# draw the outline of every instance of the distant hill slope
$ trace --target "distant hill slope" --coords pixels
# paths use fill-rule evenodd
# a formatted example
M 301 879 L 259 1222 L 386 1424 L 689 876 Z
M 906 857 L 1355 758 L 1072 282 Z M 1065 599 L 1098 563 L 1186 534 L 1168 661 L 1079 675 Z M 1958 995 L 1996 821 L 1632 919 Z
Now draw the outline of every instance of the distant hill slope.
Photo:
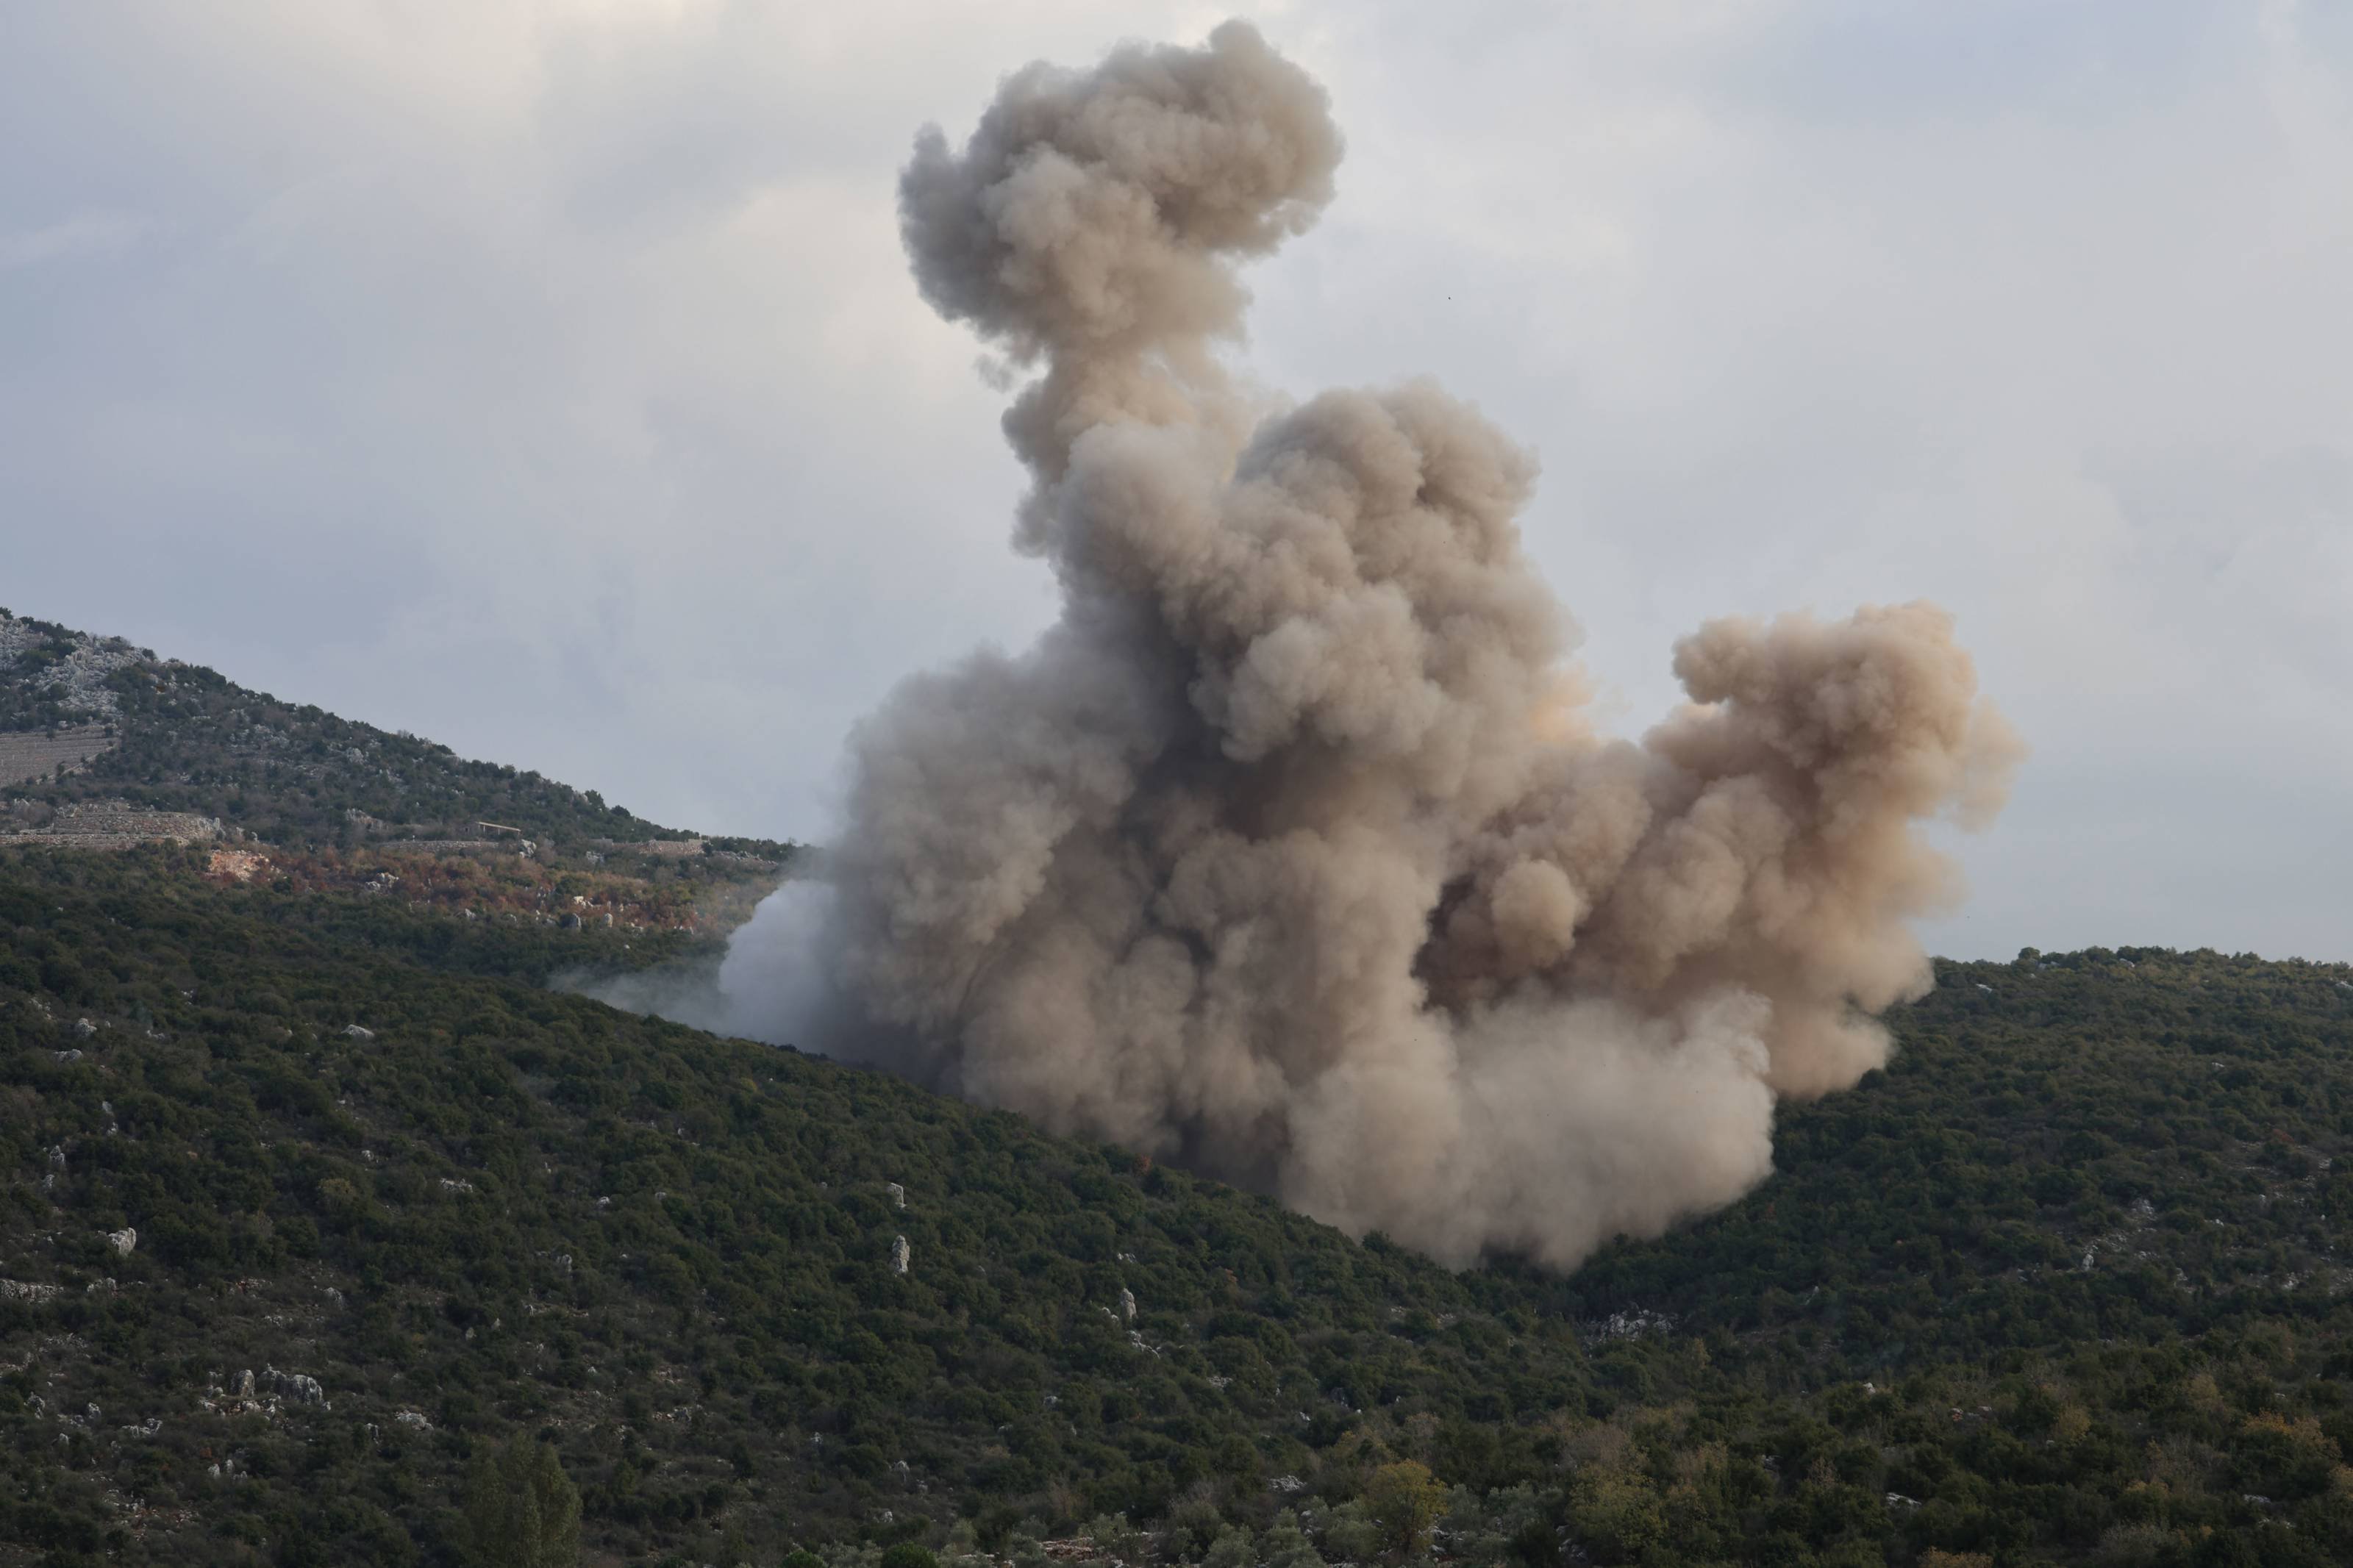
M 484 821 L 519 829 L 522 837 L 580 847 L 606 839 L 629 845 L 692 836 L 642 821 L 597 795 L 506 765 L 459 759 L 447 747 L 250 691 L 208 668 L 157 657 L 152 650 L 0 611 L 0 788 L 51 805 L 116 797 L 142 806 L 214 816 L 272 842 L 314 847 L 360 842 L 388 826 L 430 838 L 474 838 Z M 790 846 L 734 838 L 717 847 L 781 859 Z M 60 775 L 55 770 L 74 751 L 95 752 Z
M 772 1562 L 791 1542 L 827 1543 L 836 1568 L 870 1568 L 878 1544 L 913 1537 L 981 1563 L 1043 1563 L 1034 1538 L 1120 1511 L 1156 1531 L 1138 1545 L 1113 1521 L 1068 1551 L 1234 1567 L 1377 1558 L 1401 1459 L 1435 1470 L 1444 1555 L 1464 1563 L 2341 1563 L 2353 1549 L 2352 1298 L 2337 1263 L 2353 1076 L 2344 971 L 2201 954 L 2101 953 L 1947 969 L 1936 994 L 1895 1019 L 1904 1049 L 1888 1073 L 1783 1121 L 1783 1175 L 1731 1210 L 1558 1279 L 1507 1261 L 1456 1278 L 1376 1240 L 1361 1245 L 1254 1198 L 839 1065 L 620 1015 L 540 984 L 554 968 L 661 960 L 684 936 L 475 921 L 378 896 L 214 885 L 198 849 L 100 855 L 0 849 L 0 1562 L 448 1562 L 459 1476 L 472 1445 L 518 1429 L 546 1433 L 584 1489 L 594 1561 Z

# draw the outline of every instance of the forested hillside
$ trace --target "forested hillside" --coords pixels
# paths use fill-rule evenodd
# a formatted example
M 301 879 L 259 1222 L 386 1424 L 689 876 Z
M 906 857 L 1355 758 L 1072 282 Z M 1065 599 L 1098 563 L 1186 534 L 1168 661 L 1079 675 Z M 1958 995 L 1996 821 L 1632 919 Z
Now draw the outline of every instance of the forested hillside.
M 1776 1177 L 1745 1201 L 1658 1240 L 1616 1245 L 1566 1279 L 1502 1258 L 1458 1277 L 1379 1239 L 1353 1240 L 1251 1196 L 837 1064 L 624 1015 L 548 988 L 551 976 L 700 958 L 780 872 L 789 845 L 685 839 L 560 784 L 266 697 L 141 648 L 0 614 L 0 735 L 16 769 L 0 847 L 0 1563 L 464 1563 L 467 1466 L 509 1438 L 543 1439 L 581 1494 L 589 1561 L 774 1564 L 797 1546 L 849 1568 L 916 1543 L 965 1568 L 1081 1561 L 1312 1568 L 1318 1563 L 1891 1564 L 2353 1562 L 2353 1270 L 2338 1249 L 2353 1184 L 2353 970 L 2132 948 L 1938 967 L 1935 991 L 1891 1017 L 1899 1054 L 1852 1092 L 1783 1112 Z M 71 828 L 104 802 L 222 818 L 238 847 L 81 847 Z M 463 847 L 486 820 L 534 838 Z
M 1646 1309 L 1731 1331 L 1807 1331 L 1841 1369 L 1861 1375 L 1924 1353 L 1965 1355 L 1987 1344 L 2156 1339 L 2232 1325 L 2253 1316 L 2324 1317 L 2353 1281 L 2340 1247 L 2353 1195 L 2353 967 L 2132 949 L 2021 958 L 2010 964 L 1939 964 L 1937 990 L 1895 1019 L 1904 1054 L 1892 1070 L 1787 1119 L 1776 1144 L 1781 1173 L 1759 1198 L 1661 1244 L 1615 1248 L 1567 1281 L 1564 1300 L 1587 1312 Z
M 1365 1405 L 1399 1400 L 1448 1415 L 1582 1405 L 1580 1363 L 1567 1325 L 1497 1317 L 1472 1281 L 1113 1151 L 1072 1146 L 888 1079 L 628 1016 L 529 984 L 556 967 L 623 957 L 613 933 L 460 921 L 393 902 L 205 887 L 193 851 L 111 858 L 30 853 L 0 881 L 7 1215 L 7 1444 L 44 1458 L 14 1504 L 17 1538 L 90 1550 L 116 1531 L 176 1561 L 383 1552 L 433 1552 L 461 1453 L 474 1436 L 521 1424 L 558 1432 L 602 1537 L 635 1551 L 730 1521 L 755 1537 L 857 1538 L 890 1510 L 899 1533 L 965 1504 L 1049 1506 L 1159 1515 L 1197 1481 L 1305 1463 Z M 316 1378 L 324 1404 L 239 1395 L 246 1368 Z M 1400 1304 L 1430 1342 L 1387 1332 Z M 247 1482 L 217 1486 L 210 1466 L 235 1458 Z
M 1556 1279 L 1506 1260 L 1456 1278 L 1374 1238 L 1363 1246 L 1258 1199 L 830 1063 L 617 1014 L 540 984 L 554 970 L 675 956 L 686 935 L 469 919 L 427 902 L 206 879 L 196 850 L 0 852 L 0 1561 L 454 1562 L 459 1476 L 478 1444 L 544 1433 L 582 1489 L 592 1560 L 770 1563 L 798 1543 L 846 1563 L 902 1539 L 955 1556 L 1042 1563 L 1043 1552 L 1292 1566 L 1425 1553 L 1478 1563 L 2342 1562 L 2353 1550 L 2353 1413 L 2338 1402 L 2353 1326 L 2337 1243 L 2353 1122 L 2353 977 L 2342 969 L 2143 951 L 1943 967 L 1936 994 L 1895 1017 L 1902 1054 L 1858 1090 L 1785 1116 L 1779 1176 L 1733 1209 Z

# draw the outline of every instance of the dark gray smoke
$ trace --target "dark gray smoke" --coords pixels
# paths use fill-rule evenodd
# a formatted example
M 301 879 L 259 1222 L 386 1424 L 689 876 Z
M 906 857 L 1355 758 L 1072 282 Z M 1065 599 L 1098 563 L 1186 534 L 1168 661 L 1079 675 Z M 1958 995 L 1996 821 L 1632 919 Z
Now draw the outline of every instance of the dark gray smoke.
M 1285 412 L 1255 407 L 1219 366 L 1247 302 L 1233 266 L 1305 229 L 1329 197 L 1342 144 L 1320 88 L 1244 25 L 1227 24 L 1200 48 L 1125 47 L 1084 73 L 1033 66 L 1009 79 L 961 152 L 927 129 L 901 183 L 904 236 L 924 298 L 1036 375 L 1005 419 L 1034 480 L 1015 538 L 1058 574 L 1064 610 L 1033 649 L 910 679 L 852 738 L 849 804 L 819 887 L 793 888 L 739 937 L 723 976 L 738 1028 L 886 1064 L 933 1085 L 1250 1184 L 1354 1232 L 1377 1227 L 1452 1263 L 1506 1249 L 1566 1268 L 1613 1234 L 1645 1235 L 1737 1196 L 1769 1173 L 1775 1101 L 1846 1087 L 1888 1055 L 1874 1013 L 1923 989 L 1929 971 L 1905 921 L 1954 897 L 1954 877 L 1914 829 L 1940 812 L 1979 822 L 1999 805 L 2018 747 L 1983 702 L 1946 615 L 1926 605 L 1708 624 L 1674 651 L 1690 702 L 1635 745 L 1594 734 L 1567 659 L 1574 630 L 1523 555 L 1515 521 L 1537 471 L 1533 457 L 1430 383 L 1325 394 Z

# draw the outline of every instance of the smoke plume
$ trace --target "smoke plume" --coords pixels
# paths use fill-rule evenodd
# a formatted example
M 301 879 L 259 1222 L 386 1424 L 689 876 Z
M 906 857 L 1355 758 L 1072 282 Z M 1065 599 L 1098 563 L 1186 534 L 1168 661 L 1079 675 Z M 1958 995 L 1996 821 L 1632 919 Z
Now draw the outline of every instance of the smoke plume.
M 1566 1268 L 1616 1234 L 1641 1236 L 1736 1197 L 1769 1174 L 1775 1102 L 1848 1087 L 1889 1054 L 1875 1013 L 1926 988 L 1929 970 L 1905 921 L 1953 897 L 1953 875 L 1914 829 L 1939 813 L 1976 824 L 1998 807 L 2018 747 L 1986 704 L 1946 615 L 1926 604 L 1705 625 L 1673 653 L 1689 703 L 1635 744 L 1596 734 L 1568 665 L 1574 629 L 1523 555 L 1515 522 L 1537 472 L 1531 454 L 1426 380 L 1264 408 L 1220 364 L 1247 302 L 1234 268 L 1306 229 L 1331 195 L 1342 143 L 1320 89 L 1243 24 L 1226 24 L 1199 48 L 1125 47 L 1084 73 L 1033 66 L 1009 78 L 961 151 L 926 129 L 900 184 L 904 237 L 923 297 L 1034 376 L 1004 419 L 1033 480 L 1015 535 L 1060 581 L 1061 617 L 1033 648 L 911 679 L 853 735 L 846 817 L 826 856 L 822 889 L 797 888 L 739 938 L 723 980 L 737 998 L 765 989 L 754 1032 L 881 1062 L 930 1084 L 1248 1184 L 1353 1232 L 1377 1228 L 1454 1264 L 1505 1250 Z M 810 973 L 826 982 L 820 1022 L 805 1004 Z

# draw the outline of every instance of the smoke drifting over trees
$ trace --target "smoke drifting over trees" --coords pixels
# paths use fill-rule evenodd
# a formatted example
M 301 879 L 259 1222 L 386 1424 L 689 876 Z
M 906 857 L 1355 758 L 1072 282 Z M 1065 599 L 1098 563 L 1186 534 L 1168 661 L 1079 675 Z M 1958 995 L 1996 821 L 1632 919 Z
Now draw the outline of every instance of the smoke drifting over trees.
M 882 1063 L 936 1086 L 1253 1185 L 1352 1231 L 1377 1228 L 1454 1263 L 1508 1249 L 1566 1268 L 1616 1233 L 1643 1235 L 1737 1196 L 1769 1173 L 1775 1101 L 1846 1088 L 1887 1055 L 1874 1014 L 1929 983 L 1907 920 L 1954 897 L 1952 874 L 1915 829 L 1940 813 L 1976 825 L 1998 808 L 2018 746 L 1984 702 L 1946 615 L 1926 604 L 1704 626 L 1674 650 L 1689 703 L 1635 744 L 1596 734 L 1570 666 L 1575 629 L 1522 555 L 1515 521 L 1537 472 L 1530 454 L 1427 381 L 1269 408 L 1228 378 L 1217 353 L 1238 336 L 1247 298 L 1233 268 L 1306 229 L 1331 195 L 1342 144 L 1321 89 L 1242 24 L 1225 25 L 1200 48 L 1126 47 L 1085 73 L 1033 66 L 1009 78 L 961 152 L 927 129 L 901 183 L 904 236 L 924 298 L 1036 376 L 1006 416 L 1007 435 L 1034 477 L 1015 538 L 1058 574 L 1064 610 L 1034 648 L 912 679 L 853 737 L 847 806 L 818 889 L 792 889 L 740 936 L 723 973 L 734 1028 Z

